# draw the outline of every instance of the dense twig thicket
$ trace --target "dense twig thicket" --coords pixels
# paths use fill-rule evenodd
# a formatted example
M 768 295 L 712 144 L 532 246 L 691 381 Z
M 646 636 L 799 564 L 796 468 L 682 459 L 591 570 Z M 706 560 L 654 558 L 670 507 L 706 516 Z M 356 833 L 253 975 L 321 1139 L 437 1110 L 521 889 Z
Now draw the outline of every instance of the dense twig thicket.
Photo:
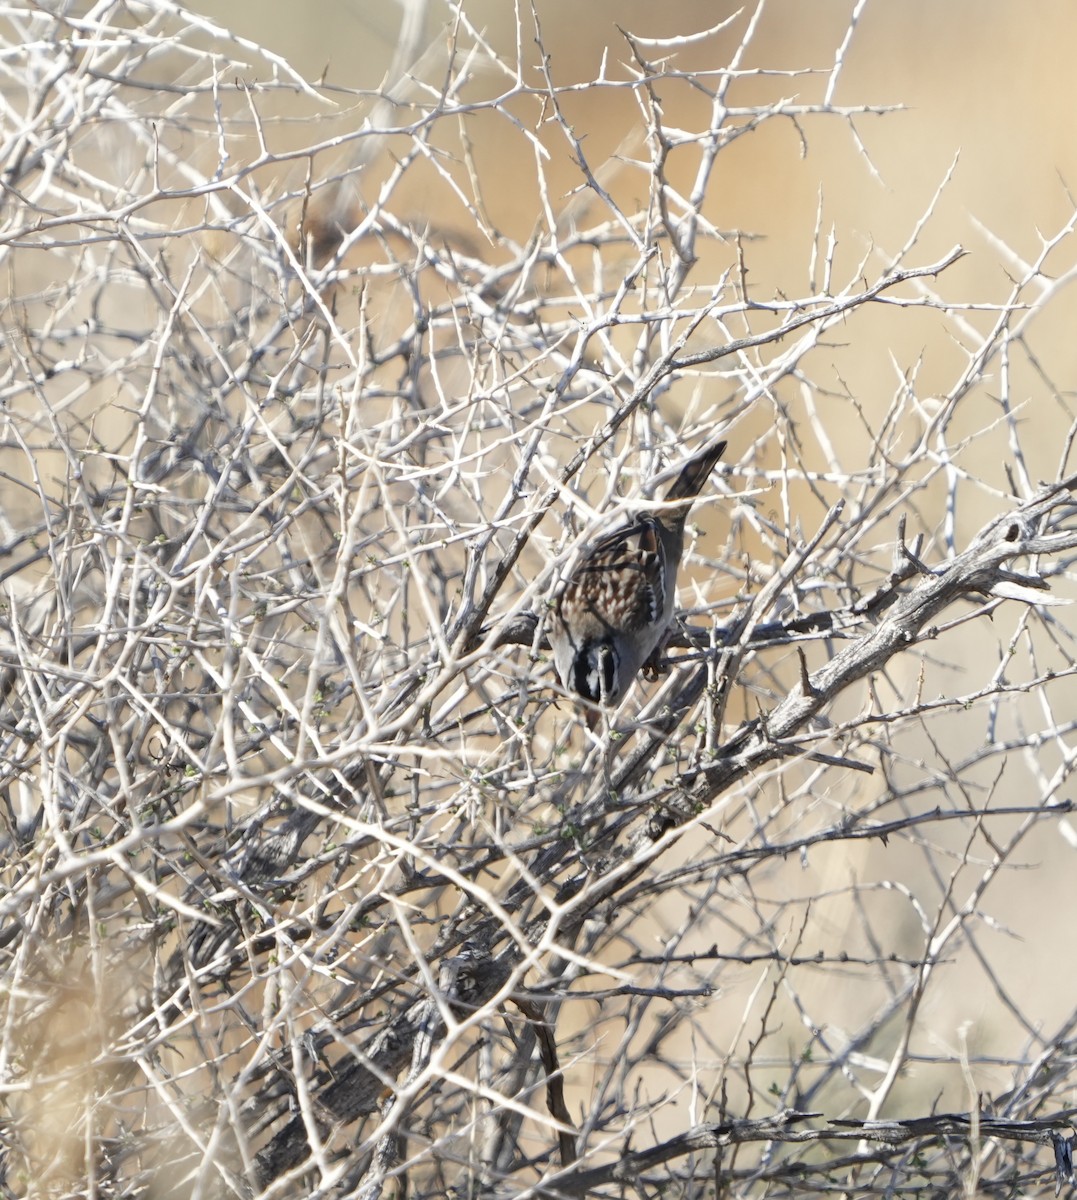
M 1069 607 L 1076 540 L 1070 402 L 1026 337 L 1074 236 L 1069 225 L 1018 265 L 1003 299 L 959 293 L 962 247 L 932 247 L 938 194 L 891 254 L 867 243 L 853 258 L 818 216 L 797 295 L 767 281 L 752 229 L 727 227 L 717 183 L 738 143 L 778 123 L 796 130 L 789 155 L 836 127 L 870 173 L 863 129 L 901 114 L 836 102 L 856 15 L 824 72 L 750 69 L 760 12 L 662 43 L 611 29 L 611 58 L 588 80 L 561 79 L 538 14 L 517 11 L 514 39 L 496 45 L 459 4 L 408 8 L 388 83 L 370 94 L 304 78 L 282 58 L 168 2 L 101 3 L 83 12 L 10 7 L 3 19 L 2 638 L 0 645 L 0 1080 L 4 1195 L 474 1197 L 1046 1194 L 1068 1179 L 1077 1005 L 1011 962 L 1012 931 L 1065 960 L 1050 910 L 1067 907 L 1076 653 Z M 542 617 L 578 550 L 721 428 L 731 449 L 697 510 L 666 673 L 639 685 L 592 733 L 552 672 Z M 885 339 L 913 315 L 951 348 L 949 385 L 927 392 Z M 836 365 L 853 344 L 891 366 L 892 395 L 853 396 Z M 626 103 L 634 127 L 615 153 L 596 156 L 586 107 Z M 500 155 L 513 157 L 525 221 L 514 231 L 487 183 Z M 1047 436 L 1053 473 L 1030 467 L 1030 439 Z

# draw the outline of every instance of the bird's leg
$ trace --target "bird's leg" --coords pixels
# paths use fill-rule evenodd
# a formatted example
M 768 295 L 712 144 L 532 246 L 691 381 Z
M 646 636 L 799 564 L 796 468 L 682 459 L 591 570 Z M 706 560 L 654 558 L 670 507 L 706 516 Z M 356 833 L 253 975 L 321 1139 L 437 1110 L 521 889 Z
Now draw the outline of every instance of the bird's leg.
M 665 653 L 670 634 L 668 627 L 662 637 L 643 664 L 641 668 L 641 672 L 647 680 L 652 681 L 657 680 L 670 671 L 671 663 Z

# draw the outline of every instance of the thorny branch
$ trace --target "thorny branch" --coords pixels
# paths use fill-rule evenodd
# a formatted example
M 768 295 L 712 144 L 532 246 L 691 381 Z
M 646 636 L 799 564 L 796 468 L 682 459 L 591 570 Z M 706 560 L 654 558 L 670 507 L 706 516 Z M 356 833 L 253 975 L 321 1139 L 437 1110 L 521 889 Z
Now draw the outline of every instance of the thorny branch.
M 1077 1017 L 1070 994 L 1042 984 L 1067 935 L 1074 772 L 1074 441 L 1064 309 L 1077 217 L 1069 212 L 1028 263 L 998 233 L 943 225 L 961 171 L 953 154 L 934 195 L 887 227 L 869 202 L 883 176 L 870 153 L 913 113 L 836 92 L 864 86 L 846 64 L 872 34 L 856 0 L 821 69 L 799 39 L 776 45 L 763 2 L 703 31 L 622 32 L 507 5 L 477 24 L 468 4 L 409 0 L 383 87 L 359 87 L 343 24 L 317 83 L 280 55 L 180 5 L 8 6 L 0 22 L 8 137 L 2 157 L 0 434 L 0 1195 L 103 1196 L 483 1196 L 817 1193 L 1027 1194 L 1072 1180 L 1071 1110 Z M 721 429 L 732 449 L 715 490 L 697 504 L 665 679 L 643 681 L 592 735 L 551 671 L 542 617 L 580 546 L 647 498 L 677 460 Z M 851 147 L 857 172 L 835 189 L 827 142 Z M 1002 294 L 981 274 L 986 239 L 1006 282 Z M 800 1155 L 854 1137 L 856 1153 Z

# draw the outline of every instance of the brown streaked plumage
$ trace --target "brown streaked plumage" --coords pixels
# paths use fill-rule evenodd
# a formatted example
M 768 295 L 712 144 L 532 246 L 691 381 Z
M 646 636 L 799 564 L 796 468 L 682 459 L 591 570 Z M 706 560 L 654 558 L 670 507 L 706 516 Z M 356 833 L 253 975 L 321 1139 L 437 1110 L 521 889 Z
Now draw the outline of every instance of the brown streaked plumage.
M 665 496 L 667 506 L 654 513 L 646 513 L 603 537 L 589 547 L 555 601 L 549 633 L 557 670 L 565 689 L 593 704 L 616 705 L 626 694 L 639 671 L 661 645 L 673 615 L 677 574 L 683 550 L 684 528 L 690 508 L 727 446 L 725 440 L 708 446 L 687 461 Z

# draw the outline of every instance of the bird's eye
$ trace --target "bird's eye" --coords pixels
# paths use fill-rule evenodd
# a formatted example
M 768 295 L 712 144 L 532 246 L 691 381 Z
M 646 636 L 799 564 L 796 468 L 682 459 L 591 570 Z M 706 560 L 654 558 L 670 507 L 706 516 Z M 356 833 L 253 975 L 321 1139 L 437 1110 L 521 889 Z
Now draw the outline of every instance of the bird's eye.
M 590 642 L 583 648 L 577 657 L 575 665 L 575 679 L 576 691 L 585 699 L 601 703 L 609 697 L 616 695 L 617 673 L 617 657 L 613 648 L 607 641 Z

